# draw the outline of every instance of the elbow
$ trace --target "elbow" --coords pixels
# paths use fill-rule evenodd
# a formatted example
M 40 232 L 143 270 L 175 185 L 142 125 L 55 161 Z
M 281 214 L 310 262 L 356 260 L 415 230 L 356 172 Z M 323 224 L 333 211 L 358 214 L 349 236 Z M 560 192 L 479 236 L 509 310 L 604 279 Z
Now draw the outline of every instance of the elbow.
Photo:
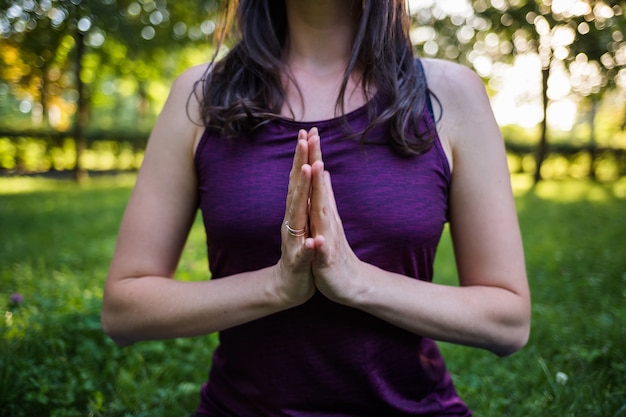
M 497 347 L 492 347 L 491 351 L 500 357 L 507 357 L 517 352 L 525 347 L 528 342 L 530 335 L 530 320 L 526 320 L 525 322 L 519 324 L 513 328 L 508 330 L 506 339 L 502 340 Z
M 104 306 L 101 313 L 101 326 L 103 330 L 104 334 L 111 338 L 116 345 L 120 347 L 128 346 L 134 343 L 134 342 L 124 330 L 120 320 L 115 318 L 115 314 L 112 313 L 107 310 L 106 306 Z
M 517 352 L 525 347 L 528 341 L 528 335 L 519 337 L 504 344 L 493 350 L 496 355 L 502 358 L 509 356 Z
M 102 331 L 118 346 L 123 347 L 129 346 L 138 341 L 136 332 L 132 325 L 132 316 L 128 298 L 126 295 L 126 289 L 118 288 L 120 285 L 113 285 L 109 282 L 106 282 L 104 289 L 100 319 Z
M 531 308 L 530 295 L 518 297 L 519 303 L 510 303 L 507 312 L 496 321 L 500 323 L 498 333 L 501 336 L 496 340 L 500 340 L 496 348 L 490 350 L 500 357 L 507 357 L 517 352 L 525 347 L 529 341 L 531 328 Z

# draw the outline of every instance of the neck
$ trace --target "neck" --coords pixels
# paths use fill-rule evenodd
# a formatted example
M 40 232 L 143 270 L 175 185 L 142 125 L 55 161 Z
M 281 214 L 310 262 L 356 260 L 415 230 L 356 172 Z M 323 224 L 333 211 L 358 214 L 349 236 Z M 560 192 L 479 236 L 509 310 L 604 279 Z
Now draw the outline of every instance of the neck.
M 290 67 L 323 74 L 334 73 L 345 70 L 348 61 L 352 50 L 352 46 L 358 23 L 358 14 L 361 7 L 361 0 L 286 0 L 288 25 L 289 29 L 288 36 L 287 62 Z

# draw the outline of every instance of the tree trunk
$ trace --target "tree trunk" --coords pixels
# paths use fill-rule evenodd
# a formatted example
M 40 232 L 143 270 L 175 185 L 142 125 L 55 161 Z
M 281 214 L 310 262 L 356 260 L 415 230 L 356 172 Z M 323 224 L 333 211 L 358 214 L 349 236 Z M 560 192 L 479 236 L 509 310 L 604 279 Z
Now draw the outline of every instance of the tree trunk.
M 43 128 L 49 128 L 48 109 L 48 80 L 47 82 L 48 70 L 47 65 L 44 65 L 41 72 L 41 79 L 39 84 L 40 102 L 40 112 L 39 119 L 36 124 L 40 125 L 43 124 Z
M 596 175 L 595 164 L 597 156 L 597 147 L 596 138 L 595 121 L 597 110 L 598 105 L 598 101 L 597 96 L 593 95 L 590 97 L 591 101 L 591 106 L 589 114 L 589 118 L 590 136 L 589 140 L 590 144 L 590 155 L 589 176 L 592 180 L 596 180 Z
M 542 179 L 541 174 L 541 170 L 542 164 L 546 157 L 548 150 L 547 125 L 547 113 L 548 101 L 549 101 L 547 93 L 548 85 L 548 81 L 550 73 L 550 67 L 549 66 L 542 68 L 542 96 L 543 118 L 541 125 L 541 132 L 540 141 L 537 149 L 536 158 L 536 168 L 534 176 L 534 183 L 537 184 Z
M 86 141 L 84 133 L 88 117 L 88 103 L 85 85 L 81 79 L 82 65 L 82 61 L 84 54 L 84 34 L 78 30 L 75 37 L 76 47 L 75 61 L 76 81 L 76 85 L 78 96 L 77 109 L 74 122 L 74 137 L 76 149 L 76 158 L 74 172 L 76 181 L 79 182 L 83 180 L 87 177 L 87 172 L 81 164 L 81 157 L 83 152 L 86 148 Z

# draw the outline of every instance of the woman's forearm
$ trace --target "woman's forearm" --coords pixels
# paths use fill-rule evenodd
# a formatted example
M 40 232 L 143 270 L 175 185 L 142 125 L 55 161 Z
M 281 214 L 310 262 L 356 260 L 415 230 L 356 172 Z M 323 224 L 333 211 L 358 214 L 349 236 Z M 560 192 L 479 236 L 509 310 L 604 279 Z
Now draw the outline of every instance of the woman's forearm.
M 257 319 L 293 306 L 281 294 L 275 283 L 276 267 L 269 267 L 258 271 L 244 273 L 224 278 L 199 282 L 184 282 L 169 278 L 152 276 L 136 278 L 125 278 L 113 281 L 105 287 L 102 321 L 105 332 L 119 345 L 128 345 L 138 341 L 202 335 L 218 331 Z
M 459 287 L 440 285 L 409 278 L 381 270 L 371 265 L 363 264 L 361 270 L 363 282 L 367 282 L 366 286 L 360 288 L 351 300 L 343 300 L 345 304 L 365 311 L 395 325 L 417 334 L 437 340 L 484 348 L 502 356 L 510 354 L 518 350 L 526 344 L 530 327 L 530 304 L 528 294 L 517 294 L 505 288 L 484 286 L 463 286 Z

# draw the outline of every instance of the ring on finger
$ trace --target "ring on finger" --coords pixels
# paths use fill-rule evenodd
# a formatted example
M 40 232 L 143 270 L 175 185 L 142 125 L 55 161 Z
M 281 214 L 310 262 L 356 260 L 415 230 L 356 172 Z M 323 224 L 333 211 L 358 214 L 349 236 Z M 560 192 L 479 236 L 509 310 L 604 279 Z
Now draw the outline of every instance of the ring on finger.
M 300 229 L 295 229 L 289 226 L 289 222 L 285 221 L 284 225 L 286 228 L 289 234 L 295 237 L 300 237 L 305 235 L 307 231 L 307 227 L 306 226 Z

